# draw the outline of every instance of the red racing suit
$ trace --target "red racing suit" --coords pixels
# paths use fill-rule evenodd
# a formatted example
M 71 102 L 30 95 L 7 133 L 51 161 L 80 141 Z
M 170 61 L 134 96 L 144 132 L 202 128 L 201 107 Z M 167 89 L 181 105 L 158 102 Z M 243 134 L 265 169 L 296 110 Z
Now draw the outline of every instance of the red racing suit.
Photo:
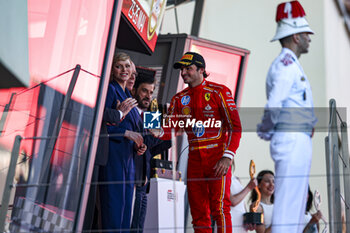
M 189 155 L 187 173 L 187 181 L 189 201 L 195 232 L 211 232 L 211 222 L 210 213 L 218 225 L 218 232 L 232 232 L 231 226 L 230 203 L 231 167 L 225 177 L 215 177 L 213 166 L 224 156 L 233 158 L 240 142 L 241 134 L 241 125 L 237 109 L 230 90 L 225 86 L 204 80 L 201 84 L 193 88 L 189 87 L 178 93 L 173 97 L 169 108 L 167 117 L 163 126 L 164 134 L 160 138 L 169 140 L 171 137 L 171 128 L 175 128 L 178 132 L 182 127 L 188 135 L 189 149 Z M 203 122 L 202 126 L 197 122 Z

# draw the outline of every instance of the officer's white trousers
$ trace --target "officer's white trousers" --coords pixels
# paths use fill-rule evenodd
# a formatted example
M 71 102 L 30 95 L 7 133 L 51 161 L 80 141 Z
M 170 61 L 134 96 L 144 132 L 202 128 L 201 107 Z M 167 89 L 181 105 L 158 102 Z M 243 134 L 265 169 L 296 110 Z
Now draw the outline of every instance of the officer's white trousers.
M 310 136 L 301 132 L 276 132 L 273 136 L 271 141 L 270 148 L 271 156 L 275 163 L 275 197 L 272 224 L 272 233 L 302 233 L 304 225 L 304 217 L 306 205 L 309 175 L 311 165 L 312 153 L 312 144 Z

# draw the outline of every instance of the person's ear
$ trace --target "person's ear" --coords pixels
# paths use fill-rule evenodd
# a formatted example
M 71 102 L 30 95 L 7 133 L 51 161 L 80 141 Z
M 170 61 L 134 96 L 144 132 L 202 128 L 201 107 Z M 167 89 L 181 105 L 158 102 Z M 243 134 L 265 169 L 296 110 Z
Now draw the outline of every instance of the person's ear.
M 300 40 L 300 34 L 293 34 L 292 36 L 293 42 L 296 42 L 294 43 L 298 44 Z

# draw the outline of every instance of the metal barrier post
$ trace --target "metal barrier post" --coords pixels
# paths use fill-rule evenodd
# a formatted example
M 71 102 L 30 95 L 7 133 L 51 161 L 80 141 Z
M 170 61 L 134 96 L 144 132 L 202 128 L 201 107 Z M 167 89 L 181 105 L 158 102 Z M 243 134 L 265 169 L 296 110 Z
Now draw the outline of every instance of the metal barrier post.
M 5 230 L 5 226 L 7 211 L 8 209 L 11 192 L 12 186 L 13 188 L 13 184 L 15 173 L 16 165 L 18 158 L 19 153 L 20 145 L 22 138 L 21 136 L 17 135 L 15 138 L 13 148 L 11 154 L 11 158 L 4 189 L 1 205 L 0 210 L 0 232 L 4 232 Z
M 326 138 L 326 155 L 327 177 L 327 186 L 328 198 L 329 220 L 330 232 L 334 231 L 335 227 L 334 222 L 335 224 L 335 205 L 334 207 L 335 193 L 332 191 L 335 190 L 335 186 L 333 178 L 334 176 L 334 167 L 333 146 L 332 133 L 334 129 L 333 128 L 333 122 L 336 121 L 336 115 L 335 111 L 336 111 L 335 107 L 335 103 L 331 100 L 329 104 L 330 104 L 329 110 L 330 110 L 329 132 L 327 137 Z
M 343 172 L 344 191 L 345 197 L 345 219 L 346 233 L 350 233 L 350 202 L 349 204 L 350 198 L 350 177 L 349 156 L 348 143 L 347 126 L 346 122 L 342 122 L 341 127 L 341 133 L 342 147 L 343 163 L 344 161 Z
M 0 137 L 1 135 L 4 130 L 3 130 L 5 123 L 8 113 L 10 107 L 14 96 L 16 95 L 16 93 L 12 93 L 8 104 L 5 105 L 4 110 L 2 116 L 0 120 Z
M 338 233 L 342 233 L 341 206 L 340 174 L 339 167 L 339 158 L 340 154 L 339 147 L 339 141 L 337 119 L 337 114 L 336 103 L 334 99 L 331 99 L 329 102 L 330 108 L 329 106 L 330 112 L 329 131 L 328 136 L 325 140 L 326 148 L 326 156 L 327 178 L 328 204 L 329 212 L 329 220 L 330 232 Z
M 333 207 L 334 193 L 331 191 L 335 188 L 333 188 L 333 184 L 331 180 L 331 176 L 327 175 L 327 185 L 328 201 L 329 221 L 330 233 L 334 229 L 333 222 L 333 214 L 334 205 Z M 333 162 L 332 157 L 330 151 L 330 145 L 329 136 L 325 137 L 325 142 L 326 162 L 326 168 L 327 174 L 333 174 L 333 166 L 331 165 Z

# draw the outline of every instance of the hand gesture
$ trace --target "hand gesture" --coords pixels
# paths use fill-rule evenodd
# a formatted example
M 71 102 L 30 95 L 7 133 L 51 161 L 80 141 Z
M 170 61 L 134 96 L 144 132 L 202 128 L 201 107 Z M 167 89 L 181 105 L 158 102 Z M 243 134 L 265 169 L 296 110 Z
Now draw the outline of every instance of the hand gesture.
M 215 176 L 217 177 L 224 176 L 226 175 L 228 170 L 231 165 L 231 159 L 226 157 L 222 157 L 215 165 L 213 168 L 215 171 Z
M 257 133 L 260 138 L 267 141 L 271 140 L 273 135 L 273 130 L 267 130 L 265 129 L 265 125 L 261 123 L 257 125 Z
M 257 180 L 258 179 L 254 178 L 252 179 L 251 179 L 247 185 L 247 186 L 250 191 L 254 189 L 257 185 Z
M 251 231 L 256 230 L 256 224 L 248 223 L 249 224 L 244 224 L 244 228 L 247 230 Z
M 119 100 L 117 100 L 117 105 L 116 109 L 122 111 L 123 115 L 124 116 L 125 116 L 129 113 L 131 109 L 137 106 L 137 102 L 136 99 L 130 98 L 126 98 L 128 99 L 125 99 L 121 104 Z
M 140 147 L 136 148 L 137 152 L 137 156 L 138 154 L 139 156 L 144 154 L 146 152 L 147 148 L 148 147 L 144 144 L 143 143 Z
M 311 220 L 310 218 L 310 223 L 311 223 L 315 224 L 319 222 L 319 221 L 322 217 L 322 215 L 321 211 L 318 210 L 314 215 L 313 213 Z
M 141 134 L 140 133 L 127 130 L 126 129 L 124 136 L 125 137 L 130 140 L 135 142 L 138 149 L 139 148 L 143 145 L 143 138 Z

